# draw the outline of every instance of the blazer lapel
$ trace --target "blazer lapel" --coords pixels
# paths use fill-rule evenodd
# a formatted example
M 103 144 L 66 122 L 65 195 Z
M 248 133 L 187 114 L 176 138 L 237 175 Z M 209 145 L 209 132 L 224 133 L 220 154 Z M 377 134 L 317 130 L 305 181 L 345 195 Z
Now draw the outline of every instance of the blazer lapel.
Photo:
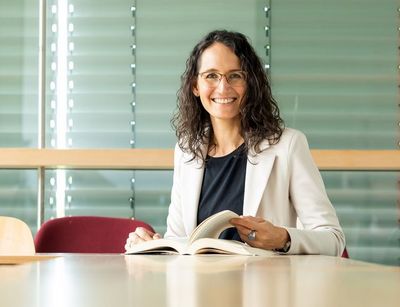
M 198 205 L 200 196 L 203 177 L 204 171 L 204 166 L 201 161 L 196 159 L 190 162 L 183 164 L 182 169 L 182 178 L 185 180 L 182 183 L 182 213 L 186 235 L 189 236 L 190 234 L 197 225 L 197 217 Z
M 276 155 L 272 151 L 266 150 L 269 146 L 268 142 L 263 142 L 261 148 L 263 150 L 260 154 L 255 154 L 254 151 L 250 151 L 249 159 L 247 162 L 245 181 L 244 204 L 243 205 L 243 215 L 247 215 L 256 216 L 262 197 L 272 170 Z

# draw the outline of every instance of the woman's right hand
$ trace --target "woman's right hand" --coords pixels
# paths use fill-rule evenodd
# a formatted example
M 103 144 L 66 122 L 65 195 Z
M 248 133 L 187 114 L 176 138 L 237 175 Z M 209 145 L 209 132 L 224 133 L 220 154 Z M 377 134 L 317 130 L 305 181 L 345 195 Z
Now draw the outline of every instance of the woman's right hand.
M 125 248 L 125 250 L 127 250 L 132 246 L 139 243 L 151 240 L 159 239 L 161 238 L 160 234 L 151 232 L 145 228 L 141 227 L 137 227 L 135 231 L 130 233 L 126 241 Z

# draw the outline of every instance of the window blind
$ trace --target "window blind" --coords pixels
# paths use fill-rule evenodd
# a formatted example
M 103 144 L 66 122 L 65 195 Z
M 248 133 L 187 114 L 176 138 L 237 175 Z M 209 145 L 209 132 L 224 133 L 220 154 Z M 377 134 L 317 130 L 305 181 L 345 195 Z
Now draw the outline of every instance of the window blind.
M 66 127 L 63 131 L 67 148 L 127 148 L 134 147 L 134 114 L 133 110 L 135 74 L 134 70 L 135 58 L 131 48 L 135 42 L 135 34 L 132 27 L 136 24 L 131 9 L 133 1 L 124 0 L 116 1 L 64 1 L 68 4 L 54 0 L 48 2 L 48 30 L 47 49 L 48 97 L 47 105 L 48 131 L 46 141 L 47 147 L 57 147 L 60 131 L 58 121 L 66 121 Z M 60 179 L 60 174 L 56 171 L 46 171 L 46 219 L 57 216 L 57 194 L 61 189 L 65 194 L 61 197 L 65 204 L 64 215 L 95 215 L 125 217 L 134 216 L 130 200 L 133 196 L 135 176 L 133 171 L 89 171 L 67 170 Z M 62 98 L 57 90 L 58 84 L 60 47 L 64 44 L 60 41 L 61 31 L 60 18 L 66 18 L 67 33 L 63 37 L 67 54 L 66 61 L 68 69 L 64 72 L 67 76 L 67 92 L 64 101 L 66 112 L 61 119 L 58 112 Z
M 12 2 L 0 0 L 0 122 L 0 147 L 32 147 L 37 145 L 37 93 L 38 81 L 37 74 L 38 56 L 37 52 L 38 30 L 38 18 L 37 14 L 38 8 L 36 1 L 17 0 Z M 37 198 L 36 185 L 36 172 L 28 170 L 0 170 L 0 215 L 13 216 L 22 219 L 35 229 L 36 217 L 36 202 Z
M 37 33 L 38 25 L 37 6 L 36 2 L 16 0 L 11 5 L 8 1 L 0 0 L 0 19 L 1 23 L 0 32 L 0 38 L 2 43 L 0 49 L 0 147 L 18 147 L 35 146 L 37 137 L 37 108 L 36 104 L 37 100 L 37 86 L 38 82 L 37 73 L 38 58 L 37 49 L 37 43 L 38 37 Z
M 398 0 L 378 1 L 335 1 L 307 0 L 303 1 L 284 0 L 271 2 L 271 71 L 273 92 L 279 104 L 287 125 L 305 132 L 312 148 L 359 149 L 397 149 L 398 136 L 397 119 L 399 114 L 397 81 L 398 77 L 398 39 Z M 323 175 L 329 196 L 336 209 L 347 239 L 347 248 L 352 258 L 390 264 L 400 264 L 400 230 L 398 220 L 398 173 L 382 172 L 324 172 Z

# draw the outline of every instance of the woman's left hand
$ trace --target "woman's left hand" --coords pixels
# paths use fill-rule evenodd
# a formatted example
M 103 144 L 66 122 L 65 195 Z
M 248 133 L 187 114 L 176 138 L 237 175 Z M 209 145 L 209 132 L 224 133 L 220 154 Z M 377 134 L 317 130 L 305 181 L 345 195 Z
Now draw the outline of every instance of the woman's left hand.
M 285 228 L 275 226 L 271 223 L 259 217 L 246 216 L 242 216 L 239 218 L 234 218 L 230 220 L 230 223 L 237 228 L 240 238 L 245 242 L 251 246 L 264 249 L 271 250 L 278 249 L 282 248 L 285 244 L 290 238 L 288 233 Z M 252 232 L 254 233 L 253 237 L 248 235 Z

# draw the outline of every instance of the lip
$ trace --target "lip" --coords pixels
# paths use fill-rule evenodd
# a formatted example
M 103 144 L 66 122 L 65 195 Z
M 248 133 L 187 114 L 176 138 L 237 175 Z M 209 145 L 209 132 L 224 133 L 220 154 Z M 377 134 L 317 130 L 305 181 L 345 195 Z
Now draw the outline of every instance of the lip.
M 214 103 L 221 104 L 230 104 L 236 101 L 237 99 L 238 98 L 230 97 L 228 98 L 211 98 L 211 99 Z

